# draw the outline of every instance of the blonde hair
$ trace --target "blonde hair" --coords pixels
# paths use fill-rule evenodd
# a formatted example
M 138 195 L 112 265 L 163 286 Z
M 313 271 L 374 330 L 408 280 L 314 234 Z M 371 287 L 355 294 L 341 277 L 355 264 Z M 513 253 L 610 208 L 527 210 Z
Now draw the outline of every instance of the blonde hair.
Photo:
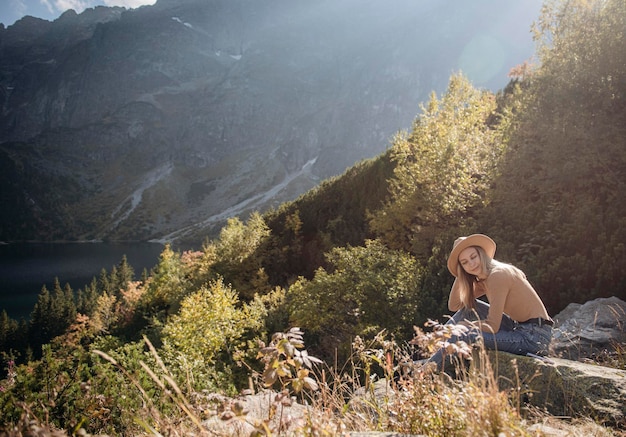
M 456 269 L 460 287 L 460 295 L 463 305 L 467 309 L 475 309 L 474 287 L 477 281 L 477 277 L 467 273 L 458 260 Z M 479 255 L 481 262 L 481 271 L 485 272 L 489 275 L 496 261 L 489 256 L 482 247 L 478 246 L 469 246 L 475 249 Z
M 468 309 L 475 309 L 476 305 L 474 295 L 474 290 L 476 286 L 482 286 L 482 284 L 475 275 L 468 274 L 457 260 L 457 277 L 459 281 L 460 289 L 460 297 L 464 307 Z M 507 270 L 520 279 L 527 279 L 523 271 L 513 265 L 497 261 L 489 256 L 481 246 L 469 246 L 476 249 L 481 259 L 481 271 L 486 272 L 488 277 L 494 269 L 498 269 Z

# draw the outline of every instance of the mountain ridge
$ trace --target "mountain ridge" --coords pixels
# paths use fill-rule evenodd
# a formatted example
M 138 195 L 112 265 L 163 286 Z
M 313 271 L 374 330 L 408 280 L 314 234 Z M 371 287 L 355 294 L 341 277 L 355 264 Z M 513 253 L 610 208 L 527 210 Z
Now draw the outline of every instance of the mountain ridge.
M 212 1 L 160 2 L 134 10 L 100 7 L 77 14 L 70 10 L 52 23 L 30 17 L 0 31 L 0 99 L 3 108 L 0 118 L 0 165 L 7 170 L 1 181 L 8 189 L 1 206 L 10 213 L 0 222 L 0 240 L 49 239 L 81 239 L 140 240 L 161 239 L 183 229 L 195 229 L 197 225 L 278 188 L 286 179 L 292 182 L 254 209 L 264 210 L 296 197 L 327 178 L 341 173 L 355 162 L 382 153 L 394 133 L 409 126 L 420 104 L 431 91 L 444 88 L 451 71 L 460 67 L 464 56 L 458 41 L 488 41 L 498 30 L 482 31 L 487 24 L 511 14 L 512 3 L 505 7 L 485 0 L 477 11 L 468 6 L 451 8 L 451 3 L 426 2 L 419 8 L 407 0 L 400 0 L 389 6 L 351 1 L 314 3 L 277 0 L 268 3 Z M 532 52 L 503 41 L 512 64 L 521 62 Z M 142 190 L 148 179 L 165 167 L 171 169 L 166 176 Z M 505 77 L 507 67 L 500 67 L 500 77 Z M 301 169 L 314 160 L 307 173 Z

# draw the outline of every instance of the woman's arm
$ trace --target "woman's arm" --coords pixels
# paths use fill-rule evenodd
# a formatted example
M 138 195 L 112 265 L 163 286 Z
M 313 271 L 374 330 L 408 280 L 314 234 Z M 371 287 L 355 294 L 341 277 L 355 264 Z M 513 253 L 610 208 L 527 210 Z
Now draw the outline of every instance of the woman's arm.
M 461 294 L 459 281 L 456 277 L 451 289 L 448 302 L 448 306 L 449 310 L 455 312 L 463 308 L 463 303 L 461 298 Z

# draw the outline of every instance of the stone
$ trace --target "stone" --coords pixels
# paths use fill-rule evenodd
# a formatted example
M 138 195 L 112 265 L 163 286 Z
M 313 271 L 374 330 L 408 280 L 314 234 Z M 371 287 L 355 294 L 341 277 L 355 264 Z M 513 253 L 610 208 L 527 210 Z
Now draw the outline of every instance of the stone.
M 203 423 L 204 427 L 217 435 L 251 435 L 256 431 L 262 431 L 266 425 L 269 430 L 281 432 L 293 431 L 305 426 L 308 407 L 298 403 L 293 399 L 285 398 L 282 394 L 268 390 L 257 393 L 246 395 L 236 399 L 223 399 L 224 412 L 218 415 L 214 415 Z
M 614 296 L 607 298 L 599 298 L 583 304 L 571 303 L 564 310 L 554 317 L 555 323 L 553 330 L 553 340 L 551 346 L 551 354 L 559 357 L 577 360 L 596 357 L 602 353 L 610 353 L 615 351 L 617 345 L 626 343 L 626 302 Z
M 540 359 L 501 352 L 488 351 L 487 355 L 500 389 L 505 390 L 517 390 L 520 404 L 526 403 L 543 409 L 555 416 L 580 417 L 590 417 L 600 423 L 610 426 L 626 426 L 626 371 L 608 367 L 560 358 L 548 358 Z M 479 367 L 480 360 L 474 360 L 474 370 Z
M 616 297 L 594 299 L 583 304 L 572 303 L 554 317 L 553 339 L 550 347 L 551 357 L 541 359 L 510 354 L 502 352 L 488 351 L 487 355 L 502 389 L 519 389 L 520 400 L 544 409 L 556 416 L 591 417 L 602 423 L 623 426 L 626 422 L 626 371 L 601 365 L 593 361 L 601 356 L 616 355 L 626 342 L 626 302 Z

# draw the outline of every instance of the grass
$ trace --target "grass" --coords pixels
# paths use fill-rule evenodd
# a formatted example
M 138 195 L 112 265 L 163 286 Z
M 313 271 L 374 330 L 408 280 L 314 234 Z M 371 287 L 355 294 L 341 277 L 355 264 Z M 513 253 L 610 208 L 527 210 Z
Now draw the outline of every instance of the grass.
M 390 433 L 435 436 L 522 436 L 545 436 L 600 437 L 625 436 L 617 430 L 601 427 L 590 420 L 554 417 L 535 409 L 525 407 L 520 390 L 500 390 L 487 353 L 479 348 L 469 369 L 464 366 L 457 367 L 453 378 L 449 373 L 416 372 L 400 375 L 401 363 L 411 359 L 406 349 L 389 340 L 381 333 L 369 342 L 357 337 L 353 343 L 351 358 L 342 366 L 332 367 L 309 355 L 304 348 L 303 333 L 296 327 L 288 332 L 275 334 L 268 345 L 260 344 L 258 357 L 264 369 L 260 372 L 250 371 L 249 387 L 238 396 L 231 397 L 215 393 L 195 392 L 176 380 L 148 339 L 144 338 L 148 353 L 140 364 L 142 375 L 127 369 L 109 354 L 94 350 L 95 356 L 109 363 L 142 396 L 142 407 L 134 413 L 134 428 L 119 431 L 125 434 L 152 436 L 341 436 L 377 431 Z M 30 435 L 49 436 L 67 436 L 66 432 L 53 430 L 43 418 L 36 418 L 25 405 L 24 415 L 15 427 L 0 434 L 14 437 Z M 426 335 L 419 340 L 423 346 L 443 339 L 441 332 L 438 337 Z M 90 435 L 80 428 L 68 431 L 72 435 Z

